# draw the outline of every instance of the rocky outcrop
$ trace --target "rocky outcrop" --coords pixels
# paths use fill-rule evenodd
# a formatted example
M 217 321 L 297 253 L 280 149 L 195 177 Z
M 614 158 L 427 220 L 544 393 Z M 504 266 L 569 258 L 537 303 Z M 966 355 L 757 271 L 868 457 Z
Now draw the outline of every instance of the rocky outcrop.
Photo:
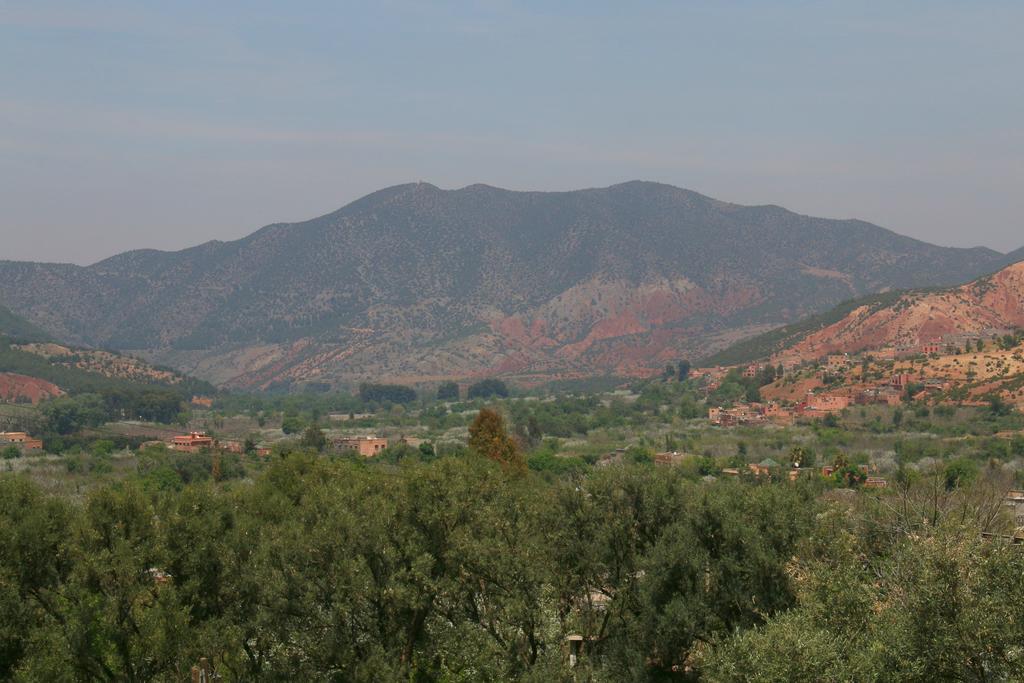
M 45 380 L 13 373 L 0 373 L 0 401 L 8 403 L 27 403 L 36 404 L 41 401 L 60 396 L 65 394 L 58 386 Z
M 1024 261 L 1005 268 L 994 274 L 956 288 L 929 292 L 909 292 L 885 307 L 860 306 L 838 321 L 808 335 L 780 353 L 790 357 L 811 360 L 836 352 L 855 352 L 886 347 L 918 347 L 925 343 L 938 342 L 950 337 L 980 335 L 993 330 L 1024 328 Z

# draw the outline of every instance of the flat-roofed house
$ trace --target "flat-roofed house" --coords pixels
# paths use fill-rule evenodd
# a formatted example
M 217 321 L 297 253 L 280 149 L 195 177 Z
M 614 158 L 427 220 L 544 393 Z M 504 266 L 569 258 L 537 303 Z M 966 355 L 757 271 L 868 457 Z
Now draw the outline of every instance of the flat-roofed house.
M 900 389 L 905 389 L 910 384 L 915 381 L 915 376 L 908 373 L 894 373 L 890 380 L 890 386 Z
M 846 370 L 851 364 L 850 356 L 844 352 L 839 354 L 829 354 L 826 359 L 826 367 L 829 372 L 841 372 Z
M 24 443 L 29 437 L 26 432 L 0 432 L 0 443 Z
M 331 443 L 336 450 L 347 451 L 354 451 L 364 457 L 372 457 L 377 455 L 388 447 L 388 442 L 386 438 L 370 436 L 360 436 L 356 437 L 345 437 L 334 439 Z
M 777 401 L 770 401 L 763 407 L 763 414 L 765 418 L 774 422 L 787 424 L 793 422 L 794 415 L 792 410 L 784 407 Z
M 237 440 L 223 440 L 219 442 L 219 448 L 225 452 L 235 454 L 244 454 L 244 442 Z
M 169 445 L 171 449 L 180 452 L 195 453 L 205 449 L 210 449 L 214 447 L 215 443 L 214 439 L 203 432 L 192 432 L 187 435 L 174 436 Z
M 830 413 L 839 412 L 848 407 L 851 401 L 849 396 L 833 394 L 814 394 L 813 392 L 808 394 L 806 401 L 806 411 L 810 411 L 824 413 Z
M 42 450 L 43 446 L 42 440 L 32 437 L 27 432 L 0 432 L 0 446 L 14 445 L 23 451 L 31 451 Z

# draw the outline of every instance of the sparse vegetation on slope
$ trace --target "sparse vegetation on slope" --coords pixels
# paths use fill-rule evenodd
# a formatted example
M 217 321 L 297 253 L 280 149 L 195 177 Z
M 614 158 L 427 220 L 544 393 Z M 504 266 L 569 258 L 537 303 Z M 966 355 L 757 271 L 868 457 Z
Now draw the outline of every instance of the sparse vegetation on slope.
M 786 355 L 810 361 L 832 352 L 857 352 L 889 346 L 916 347 L 927 342 L 943 343 L 945 337 L 967 336 L 1013 330 L 1024 326 L 1024 262 L 1008 266 L 995 273 L 954 288 L 896 291 L 848 301 L 826 313 L 745 340 L 704 359 L 702 365 L 732 365 L 766 359 L 774 355 Z
M 824 313 L 808 317 L 798 322 L 775 329 L 739 342 L 719 352 L 704 358 L 697 364 L 703 366 L 727 366 L 748 363 L 767 358 L 783 350 L 812 333 L 825 328 L 841 320 L 858 308 L 863 307 L 873 310 L 895 303 L 904 293 L 900 291 L 893 291 L 849 300 Z
M 0 305 L 0 335 L 23 342 L 43 342 L 49 340 L 49 335 L 43 330 L 20 316 L 16 315 L 4 306 Z
M 475 379 L 497 375 L 541 381 L 597 375 L 638 375 L 660 370 L 665 360 L 693 357 L 745 331 L 794 320 L 852 297 L 878 290 L 958 283 L 1000 266 L 1005 258 L 992 250 L 940 248 L 861 222 L 810 218 L 774 206 L 742 207 L 662 184 L 632 182 L 606 188 L 560 193 L 514 192 L 478 185 L 448 192 L 422 182 L 378 191 L 333 213 L 303 223 L 271 225 L 235 243 L 212 242 L 180 252 L 132 251 L 88 267 L 0 262 L 0 300 L 68 341 L 155 352 L 161 360 L 234 386 L 264 388 L 308 381 L 351 384 L 366 380 Z

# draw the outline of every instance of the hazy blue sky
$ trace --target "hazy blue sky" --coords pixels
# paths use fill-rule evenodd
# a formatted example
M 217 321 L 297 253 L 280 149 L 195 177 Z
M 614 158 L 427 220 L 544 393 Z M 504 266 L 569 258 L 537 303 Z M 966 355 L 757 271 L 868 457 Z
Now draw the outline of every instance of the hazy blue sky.
M 659 180 L 739 203 L 776 203 L 812 215 L 862 218 L 909 235 L 946 245 L 987 245 L 1004 251 L 1024 245 L 1024 2 L 600 2 L 256 2 L 0 2 L 0 258 L 90 262 L 132 247 L 180 248 L 211 239 L 235 239 L 268 223 L 310 219 L 380 187 L 421 179 L 449 188 L 480 182 L 516 189 L 572 189 L 636 179 Z

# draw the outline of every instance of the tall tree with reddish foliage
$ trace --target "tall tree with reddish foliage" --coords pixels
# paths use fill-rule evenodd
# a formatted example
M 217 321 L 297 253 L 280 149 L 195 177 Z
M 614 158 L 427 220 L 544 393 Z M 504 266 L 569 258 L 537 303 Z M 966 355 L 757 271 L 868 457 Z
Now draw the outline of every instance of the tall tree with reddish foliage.
M 515 441 L 508 433 L 504 419 L 500 413 L 492 409 L 482 408 L 469 428 L 469 446 L 477 453 L 498 462 L 504 466 L 519 470 L 525 469 L 525 464 Z

